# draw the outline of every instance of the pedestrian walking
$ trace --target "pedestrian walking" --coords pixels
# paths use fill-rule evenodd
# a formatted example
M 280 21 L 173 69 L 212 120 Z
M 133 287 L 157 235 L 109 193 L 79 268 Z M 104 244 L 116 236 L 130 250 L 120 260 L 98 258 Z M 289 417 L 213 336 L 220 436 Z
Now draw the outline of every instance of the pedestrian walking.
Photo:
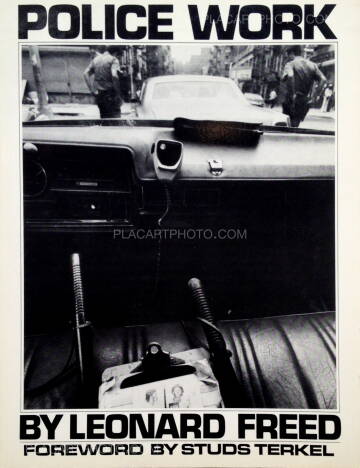
M 121 93 L 123 100 L 127 102 L 130 100 L 130 92 L 131 86 L 130 81 L 130 77 L 126 67 L 125 66 L 121 66 L 119 74 L 120 85 Z
M 311 100 L 310 98 L 314 82 L 317 81 L 321 90 L 326 83 L 326 78 L 315 63 L 301 56 L 301 47 L 297 45 L 288 48 L 287 52 L 290 60 L 285 66 L 282 78 L 282 101 L 283 113 L 289 116 L 292 127 L 298 127 L 305 118 L 310 107 Z
M 121 116 L 121 109 L 122 100 L 119 76 L 120 68 L 119 62 L 115 55 L 117 48 L 114 46 L 110 46 L 102 53 L 96 52 L 93 56 L 93 58 L 84 73 L 84 79 L 90 91 L 95 97 L 101 118 L 117 118 Z
M 323 99 L 321 110 L 321 112 L 327 112 L 330 110 L 330 106 L 331 98 L 333 93 L 332 86 L 330 83 L 325 89 Z

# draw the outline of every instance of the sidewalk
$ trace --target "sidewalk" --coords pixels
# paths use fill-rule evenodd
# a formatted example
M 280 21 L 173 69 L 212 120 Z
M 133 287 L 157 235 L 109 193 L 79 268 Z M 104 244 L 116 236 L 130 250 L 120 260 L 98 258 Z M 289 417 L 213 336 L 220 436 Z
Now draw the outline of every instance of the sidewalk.
M 335 112 L 334 110 L 326 112 L 322 112 L 320 109 L 314 108 L 310 108 L 310 109 L 307 115 L 310 116 L 316 117 L 327 118 L 335 119 Z
M 308 117 L 322 118 L 335 119 L 335 111 L 323 112 L 322 113 L 321 109 L 315 108 L 310 108 L 307 114 L 307 118 Z M 278 105 L 274 106 L 273 110 L 277 111 L 282 113 L 282 107 Z
M 100 118 L 98 106 L 94 104 L 67 103 L 65 104 L 52 103 L 49 105 L 54 115 L 54 119 L 96 119 Z M 121 107 L 121 113 L 122 117 L 134 116 L 133 108 L 133 104 L 129 103 L 124 103 Z M 30 117 L 29 114 L 31 108 L 35 106 L 26 104 L 22 106 L 22 121 L 28 121 Z
M 61 115 L 69 116 L 74 115 L 83 118 L 99 118 L 99 110 L 97 105 L 93 104 L 80 104 L 76 103 L 58 104 L 54 104 L 56 103 L 50 105 L 54 113 L 54 114 Z M 121 114 L 125 115 L 129 114 L 133 112 L 133 104 L 124 102 L 121 107 Z

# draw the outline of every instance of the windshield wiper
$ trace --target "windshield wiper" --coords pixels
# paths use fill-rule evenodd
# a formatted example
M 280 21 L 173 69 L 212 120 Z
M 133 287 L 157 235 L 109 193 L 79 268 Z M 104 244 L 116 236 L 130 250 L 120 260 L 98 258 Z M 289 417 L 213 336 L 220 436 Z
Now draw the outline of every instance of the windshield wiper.
M 265 125 L 261 125 L 261 129 L 265 132 L 280 133 L 290 133 L 301 134 L 318 135 L 322 135 L 335 136 L 335 131 L 331 130 L 325 130 L 294 127 L 276 126 Z

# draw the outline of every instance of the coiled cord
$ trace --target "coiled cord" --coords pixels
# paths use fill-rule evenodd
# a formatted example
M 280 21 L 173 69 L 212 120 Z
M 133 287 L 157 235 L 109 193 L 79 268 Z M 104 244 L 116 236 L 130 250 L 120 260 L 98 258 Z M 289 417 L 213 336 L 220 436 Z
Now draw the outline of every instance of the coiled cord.
M 215 351 L 224 351 L 226 347 L 224 339 L 221 333 L 217 328 L 211 311 L 202 285 L 200 280 L 196 278 L 189 279 L 188 285 L 191 291 L 193 298 L 196 303 L 198 307 L 200 319 L 206 326 L 206 334 L 209 342 L 210 348 Z
M 212 367 L 215 376 L 219 382 L 220 390 L 225 406 L 235 408 L 242 407 L 246 408 L 251 406 L 251 401 L 245 388 L 237 376 L 231 361 L 231 354 L 227 349 L 225 340 L 221 332 L 214 323 L 214 319 L 203 288 L 200 280 L 196 278 L 192 278 L 188 283 L 190 289 L 193 297 L 198 307 L 201 322 L 205 325 L 204 329 L 209 345 L 211 357 Z
M 91 332 L 89 329 L 91 323 L 86 321 L 84 306 L 84 299 L 82 281 L 80 263 L 80 257 L 78 253 L 71 254 L 71 263 L 73 278 L 73 283 L 75 306 L 75 329 L 77 345 L 77 354 L 80 373 L 81 382 L 84 386 L 89 378 L 92 371 L 92 343 Z
M 72 263 L 73 285 L 75 304 L 75 319 L 76 327 L 79 327 L 85 324 L 84 299 L 82 282 L 80 264 L 79 255 L 76 253 L 72 255 Z

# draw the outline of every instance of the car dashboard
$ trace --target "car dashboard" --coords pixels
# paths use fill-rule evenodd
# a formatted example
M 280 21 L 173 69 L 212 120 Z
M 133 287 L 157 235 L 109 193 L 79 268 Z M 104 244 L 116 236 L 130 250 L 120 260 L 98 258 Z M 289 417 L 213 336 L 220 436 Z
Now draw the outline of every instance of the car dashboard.
M 70 125 L 42 122 L 24 125 L 23 179 L 24 213 L 24 299 L 25 335 L 30 336 L 66 331 L 73 318 L 73 293 L 70 270 L 70 256 L 77 251 L 82 261 L 87 315 L 94 325 L 103 330 L 122 330 L 123 362 L 131 362 L 141 357 L 141 352 L 159 324 L 163 324 L 162 340 L 174 351 L 182 351 L 182 335 L 184 327 L 179 331 L 176 324 L 194 320 L 196 312 L 186 286 L 190 277 L 199 277 L 206 286 L 216 320 L 226 328 L 225 321 L 248 321 L 252 324 L 266 319 L 303 314 L 324 313 L 335 310 L 335 156 L 334 135 L 329 132 L 305 132 L 263 128 L 256 143 L 248 144 L 206 142 L 181 137 L 169 122 L 130 122 L 98 125 L 93 122 Z M 181 144 L 182 162 L 173 179 L 165 182 L 159 178 L 156 166 L 155 149 L 158 141 L 175 142 Z M 106 348 L 114 337 L 100 334 L 97 339 Z M 290 404 L 274 402 L 271 398 L 261 404 L 266 407 Z M 276 326 L 274 334 L 282 333 L 283 325 Z M 124 336 L 125 328 L 137 331 Z M 298 331 L 304 326 L 299 318 Z M 310 402 L 304 397 L 304 408 Z

